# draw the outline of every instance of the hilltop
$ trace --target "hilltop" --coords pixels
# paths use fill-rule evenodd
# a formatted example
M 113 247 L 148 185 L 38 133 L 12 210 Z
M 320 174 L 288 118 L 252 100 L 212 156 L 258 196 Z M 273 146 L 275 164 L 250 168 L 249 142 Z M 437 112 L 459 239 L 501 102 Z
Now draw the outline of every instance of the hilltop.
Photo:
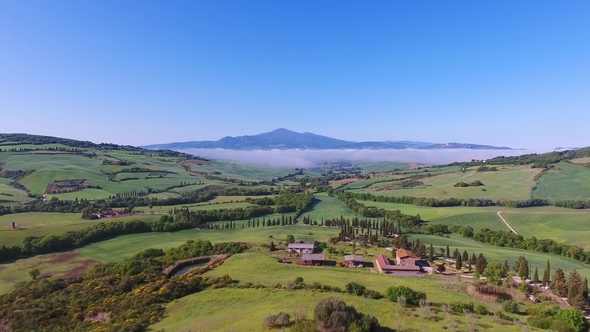
M 216 141 L 195 141 L 148 145 L 142 147 L 148 149 L 169 149 L 173 150 L 194 149 L 224 149 L 237 150 L 310 149 L 324 150 L 329 149 L 476 149 L 499 150 L 512 150 L 508 147 L 500 147 L 467 143 L 437 143 L 406 141 L 389 141 L 377 142 L 373 141 L 357 142 L 342 140 L 307 132 L 301 133 L 295 132 L 284 128 L 280 128 L 269 132 L 255 135 L 251 135 L 232 137 L 228 136 Z

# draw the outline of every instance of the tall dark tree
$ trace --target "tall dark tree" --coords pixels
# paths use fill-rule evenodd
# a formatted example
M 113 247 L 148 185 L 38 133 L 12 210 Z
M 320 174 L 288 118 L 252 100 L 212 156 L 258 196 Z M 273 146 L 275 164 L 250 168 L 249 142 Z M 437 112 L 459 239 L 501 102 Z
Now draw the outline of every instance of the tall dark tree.
M 567 289 L 567 293 L 568 303 L 574 307 L 579 309 L 583 309 L 587 304 L 586 298 L 584 296 L 584 292 L 585 284 L 578 272 L 574 269 L 575 270 L 571 271 L 568 279 L 566 283 Z
M 481 275 L 484 271 L 487 266 L 487 261 L 485 257 L 481 252 L 477 257 L 476 264 L 476 269 L 479 273 Z
M 533 278 L 533 282 L 536 286 L 539 283 L 539 279 L 538 270 L 539 269 L 535 268 Z
M 448 244 L 446 247 L 446 257 L 449 258 L 450 258 L 450 249 Z
M 519 264 L 518 275 L 523 281 L 527 279 L 529 275 L 529 265 L 527 260 L 523 257 L 522 257 L 518 259 L 520 260 L 520 263 Z
M 472 264 L 476 264 L 477 257 L 475 253 L 473 251 L 472 253 L 471 260 L 470 260 Z
M 429 248 L 428 257 L 428 261 L 432 263 L 434 259 L 434 249 L 432 243 L 431 244 Z
M 545 268 L 543 275 L 542 284 L 540 284 L 544 287 L 546 287 L 548 284 L 549 277 L 548 272 L 547 268 L 546 270 Z
M 586 277 L 584 279 L 584 288 L 583 290 L 584 298 L 586 298 L 587 300 L 588 296 L 588 281 Z
M 507 259 L 504 261 L 503 268 L 504 273 L 507 273 L 509 270 L 510 269 L 509 264 Z
M 558 296 L 563 297 L 567 297 L 568 293 L 568 290 L 564 273 L 562 269 L 558 268 L 554 273 L 552 277 L 553 281 L 550 283 L 550 287 L 553 292 Z
M 456 269 L 460 271 L 462 267 L 462 257 L 459 253 L 456 257 L 456 260 L 455 265 Z
M 269 248 L 269 251 L 273 252 L 277 250 L 276 245 L 275 247 L 274 241 L 271 241 Z
M 468 262 L 469 260 L 469 255 L 465 249 L 462 255 L 462 261 L 464 262 Z
M 551 274 L 550 263 L 548 259 L 546 264 L 547 278 L 547 284 L 549 284 L 551 279 L 550 278 Z

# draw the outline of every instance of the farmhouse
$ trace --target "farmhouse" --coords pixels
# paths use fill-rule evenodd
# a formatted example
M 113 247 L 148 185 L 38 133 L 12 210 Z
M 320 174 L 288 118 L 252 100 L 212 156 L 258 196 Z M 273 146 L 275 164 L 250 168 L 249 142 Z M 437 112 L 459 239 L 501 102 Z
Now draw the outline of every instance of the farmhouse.
M 375 266 L 376 266 L 380 273 L 399 276 L 422 276 L 420 266 L 410 266 L 392 265 L 387 257 L 382 254 L 376 255 L 376 262 Z
M 302 261 L 303 265 L 324 265 L 325 255 L 321 254 L 303 254 L 302 257 Z
M 300 253 L 308 253 L 310 254 L 314 252 L 315 247 L 314 243 L 290 243 L 288 246 L 288 250 Z
M 396 250 L 396 265 L 401 266 L 416 266 L 416 260 L 420 259 L 412 252 L 412 251 L 404 249 L 400 249 Z
M 345 260 L 347 268 L 348 267 L 362 267 L 364 262 L 363 256 L 359 255 L 345 255 Z

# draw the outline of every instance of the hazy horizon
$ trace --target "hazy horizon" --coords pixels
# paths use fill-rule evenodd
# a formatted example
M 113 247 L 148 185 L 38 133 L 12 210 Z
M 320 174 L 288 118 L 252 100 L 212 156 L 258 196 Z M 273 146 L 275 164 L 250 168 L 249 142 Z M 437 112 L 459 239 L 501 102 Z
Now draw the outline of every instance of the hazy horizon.
M 420 149 L 376 149 L 372 150 L 348 149 L 334 149 L 314 150 L 310 149 L 266 150 L 240 150 L 218 149 L 178 149 L 177 151 L 188 153 L 209 159 L 224 160 L 261 166 L 299 168 L 310 168 L 322 162 L 339 160 L 353 162 L 389 162 L 416 163 L 436 165 L 475 160 L 484 160 L 499 156 L 513 156 L 531 153 L 548 152 L 541 150 L 489 150 L 455 149 L 424 150 Z

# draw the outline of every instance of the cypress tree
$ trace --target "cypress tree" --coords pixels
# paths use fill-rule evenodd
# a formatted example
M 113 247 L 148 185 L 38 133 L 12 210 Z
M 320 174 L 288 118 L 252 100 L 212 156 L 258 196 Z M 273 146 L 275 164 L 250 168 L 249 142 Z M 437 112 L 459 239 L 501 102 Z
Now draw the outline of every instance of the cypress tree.
M 429 253 L 428 260 L 429 262 L 433 262 L 434 258 L 434 249 L 432 243 L 431 244 L 429 249 Z
M 533 278 L 533 282 L 535 285 L 539 283 L 539 279 L 538 270 L 536 267 L 534 273 Z
M 568 293 L 568 288 L 567 288 L 565 276 L 563 270 L 558 268 L 554 273 L 552 277 L 553 281 L 550 283 L 550 287 L 553 292 L 558 296 L 563 297 L 567 297 Z
M 520 262 L 518 272 L 519 277 L 524 281 L 525 280 L 528 278 L 529 272 L 528 262 L 524 257 L 520 257 L 523 259 Z
M 547 262 L 546 266 L 547 276 L 547 284 L 549 284 L 551 279 L 550 278 L 551 274 L 550 269 L 550 263 L 548 259 Z
M 584 308 L 587 304 L 586 298 L 584 296 L 584 288 L 585 284 L 578 272 L 574 269 L 570 274 L 566 284 L 567 286 L 567 293 L 568 303 L 576 308 L 580 309 Z
M 542 285 L 544 287 L 546 287 L 548 283 L 549 278 L 548 274 L 548 270 L 546 269 L 545 269 L 543 274 Z
M 446 247 L 446 257 L 449 258 L 450 258 L 450 249 L 448 244 Z
M 507 273 L 509 270 L 510 269 L 509 264 L 507 258 L 504 262 L 503 269 L 504 273 Z
M 482 274 L 485 269 L 487 265 L 487 261 L 483 254 L 481 253 L 480 253 L 477 258 L 476 263 L 476 270 L 480 273 L 478 274 Z
M 468 262 L 469 260 L 469 256 L 466 250 L 464 250 L 462 258 L 463 263 L 464 262 Z
M 459 253 L 456 257 L 456 261 L 455 265 L 456 269 L 460 271 L 462 267 L 462 258 L 460 254 Z

